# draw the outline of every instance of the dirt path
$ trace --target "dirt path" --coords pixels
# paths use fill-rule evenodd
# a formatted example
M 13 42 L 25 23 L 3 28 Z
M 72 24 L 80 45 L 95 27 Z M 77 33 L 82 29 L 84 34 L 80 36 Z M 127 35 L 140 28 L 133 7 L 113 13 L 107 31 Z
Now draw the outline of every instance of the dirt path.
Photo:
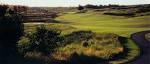
M 150 29 L 149 31 L 144 31 L 132 34 L 131 37 L 134 42 L 139 46 L 140 50 L 140 54 L 138 58 L 132 62 L 128 64 L 150 64 L 150 42 L 149 41 L 145 39 L 145 34 L 150 33 Z

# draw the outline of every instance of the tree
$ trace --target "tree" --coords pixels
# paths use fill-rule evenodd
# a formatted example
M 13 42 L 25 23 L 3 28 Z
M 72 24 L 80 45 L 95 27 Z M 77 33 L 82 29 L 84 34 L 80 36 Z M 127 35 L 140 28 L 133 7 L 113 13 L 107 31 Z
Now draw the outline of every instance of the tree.
M 17 5 L 19 6 L 13 6 L 13 10 L 17 13 L 26 12 L 28 8 L 27 6 L 21 6 Z
M 12 58 L 15 60 L 17 56 L 17 50 L 16 43 L 19 39 L 19 38 L 23 33 L 23 26 L 22 21 L 23 23 L 22 16 L 18 14 L 9 14 L 8 10 L 10 9 L 5 5 L 1 5 L 3 6 L 0 6 L 0 12 L 1 10 L 0 15 L 0 53 L 1 51 L 0 55 L 0 64 L 7 64 L 6 62 L 10 62 L 11 63 Z M 3 63 L 1 61 L 1 60 L 4 61 L 5 61 L 5 63 Z M 12 63 L 15 64 L 17 63 Z M 15 57 L 12 57 L 13 56 Z
M 100 7 L 96 5 L 86 4 L 88 5 L 85 5 L 86 8 L 93 9 L 99 9 Z
M 5 15 L 8 8 L 8 6 L 6 5 L 0 5 L 0 16 L 4 16 Z
M 147 7 L 142 6 L 138 8 L 137 13 L 148 12 L 150 11 L 150 8 L 148 7 Z
M 80 5 L 79 4 L 78 10 L 82 11 L 83 9 L 84 11 L 84 7 Z

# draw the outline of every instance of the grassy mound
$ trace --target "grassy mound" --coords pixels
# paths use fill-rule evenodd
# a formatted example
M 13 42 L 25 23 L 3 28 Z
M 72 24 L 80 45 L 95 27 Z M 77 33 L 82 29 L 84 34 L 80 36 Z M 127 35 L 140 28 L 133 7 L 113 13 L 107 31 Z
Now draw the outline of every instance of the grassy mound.
M 124 51 L 122 46 L 121 45 L 119 40 L 117 39 L 119 38 L 118 35 L 110 33 L 102 34 L 97 34 L 90 31 L 76 31 L 78 32 L 73 32 L 69 34 L 63 36 L 59 42 L 58 41 L 57 38 L 54 40 L 52 40 L 54 42 L 56 43 L 57 47 L 55 48 L 47 54 L 46 54 L 43 52 L 35 51 L 38 50 L 39 46 L 43 46 L 41 45 L 38 46 L 37 42 L 43 40 L 43 38 L 47 38 L 45 39 L 43 44 L 47 44 L 49 43 L 50 45 L 51 46 L 50 42 L 51 42 L 52 41 L 50 40 L 54 38 L 49 38 L 51 39 L 49 40 L 46 35 L 49 32 L 45 32 L 45 33 L 40 35 L 43 37 L 39 38 L 39 34 L 38 37 L 34 36 L 34 37 L 33 41 L 32 38 L 24 36 L 18 43 L 19 49 L 21 50 L 21 54 L 30 59 L 39 60 L 41 60 L 50 63 L 54 61 L 58 62 L 59 61 L 71 61 L 73 60 L 69 58 L 79 59 L 75 57 L 77 57 L 86 56 L 81 59 L 81 60 L 86 59 L 92 59 L 89 57 L 91 57 L 98 60 L 108 60 L 114 58 L 112 57 Z M 41 33 L 39 32 L 34 32 L 33 35 L 36 35 L 35 33 Z M 45 46 L 49 46 L 49 45 L 43 45 Z M 48 42 L 46 43 L 45 41 L 47 41 Z M 92 62 L 95 61 L 94 59 Z M 42 49 L 43 50 L 45 50 L 46 49 Z M 42 45 L 42 41 L 41 43 Z M 45 48 L 44 46 L 43 48 Z M 47 48 L 49 47 L 45 47 Z M 41 49 L 40 47 L 40 51 Z M 32 34 L 31 35 L 32 37 Z M 35 41 L 36 40 L 38 41 Z
M 72 34 L 66 35 L 66 37 L 63 42 L 68 43 L 63 46 L 57 49 L 59 50 L 53 54 L 53 57 L 58 60 L 66 60 L 70 58 L 73 54 L 82 55 L 86 56 L 99 58 L 107 60 L 112 58 L 114 56 L 112 55 L 119 54 L 121 52 L 123 52 L 123 48 L 120 43 L 118 39 L 118 36 L 114 34 L 98 34 L 87 31 L 81 31 L 77 32 L 73 32 Z
M 139 53 L 139 49 L 135 43 L 129 38 L 132 33 L 135 33 L 140 31 L 149 30 L 149 22 L 150 24 L 149 18 L 150 16 L 146 16 L 132 17 L 117 16 L 105 15 L 101 14 L 101 12 L 97 12 L 89 11 L 85 13 L 76 14 L 72 13 L 65 14 L 56 18 L 56 20 L 58 20 L 64 22 L 68 22 L 69 24 L 70 25 L 76 28 L 76 29 L 85 30 L 90 30 L 97 33 L 114 33 L 124 37 L 128 38 L 130 39 L 127 39 L 125 43 L 122 43 L 123 46 L 127 48 L 125 54 L 123 52 L 124 56 L 124 57 L 117 59 L 114 61 L 111 62 L 115 64 L 119 63 L 117 64 L 128 62 L 134 59 L 135 59 L 136 55 L 137 57 Z

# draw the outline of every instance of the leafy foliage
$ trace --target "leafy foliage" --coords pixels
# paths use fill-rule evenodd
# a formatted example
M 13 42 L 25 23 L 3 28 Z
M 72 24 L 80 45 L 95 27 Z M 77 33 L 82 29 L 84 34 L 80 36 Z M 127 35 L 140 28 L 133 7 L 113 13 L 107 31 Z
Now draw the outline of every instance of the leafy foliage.
M 7 5 L 0 5 L 0 16 L 4 16 L 6 14 L 8 7 Z
M 19 37 L 23 34 L 23 26 L 22 21 L 23 23 L 22 15 L 16 14 L 10 14 L 9 12 L 9 8 L 5 5 L 1 6 L 0 7 L 2 8 L 0 8 L 2 12 L 2 16 L 0 16 L 0 40 L 3 41 L 14 41 L 15 42 L 14 45 L 16 42 L 15 41 L 17 41 Z M 7 43 L 3 43 L 6 44 L 11 43 L 9 42 Z
M 59 42 L 61 40 L 60 35 L 61 31 L 53 29 L 47 29 L 43 26 L 39 26 L 41 27 L 37 27 L 36 31 L 31 34 L 26 36 L 26 39 L 22 38 L 24 39 L 22 39 L 18 42 L 21 48 L 19 48 L 24 50 L 31 51 L 35 51 L 39 52 L 46 53 L 46 54 L 51 52 L 55 50 L 53 49 L 56 48 L 58 44 L 56 43 Z M 27 45 L 27 47 L 22 47 L 25 45 L 22 43 L 26 43 Z
M 150 5 L 146 5 L 144 6 L 139 6 L 139 7 L 136 12 L 138 13 L 149 12 L 150 12 L 150 7 L 149 9 Z
M 62 42 L 64 45 L 77 41 L 87 40 L 91 38 L 92 38 L 93 33 L 90 31 L 76 31 L 72 33 L 64 36 L 64 40 Z
M 1 22 L 0 20 L 0 25 L 1 33 L 0 31 L 1 34 L 0 35 L 3 37 L 2 40 L 3 38 L 6 39 L 4 38 L 9 39 L 8 37 L 10 36 L 15 37 L 13 38 L 9 38 L 12 40 L 17 40 L 15 39 L 14 38 L 18 38 L 22 35 L 23 31 L 23 24 L 21 24 L 23 21 L 21 16 L 19 15 L 13 15 L 11 16 L 7 16 L 0 18 Z
M 0 64 L 1 64 L 5 63 L 8 64 L 12 63 L 13 64 L 17 64 L 17 61 L 19 60 L 17 60 L 19 56 L 17 53 L 17 50 L 16 43 L 19 39 L 21 35 L 22 37 L 23 31 L 23 26 L 22 21 L 23 23 L 22 15 L 16 14 L 11 13 L 10 15 L 9 10 L 9 9 L 7 5 L 0 5 L 0 53 L 1 51 L 0 55 L 0 59 L 1 60 L 3 61 L 5 61 L 1 63 L 1 62 L 0 60 L 0 62 Z M 13 62 L 12 60 L 13 57 Z

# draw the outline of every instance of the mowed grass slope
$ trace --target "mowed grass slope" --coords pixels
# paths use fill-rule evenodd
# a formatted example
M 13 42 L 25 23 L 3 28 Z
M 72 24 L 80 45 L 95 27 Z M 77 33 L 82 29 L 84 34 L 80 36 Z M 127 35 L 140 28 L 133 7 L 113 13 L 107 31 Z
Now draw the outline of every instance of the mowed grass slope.
M 78 29 L 83 30 L 91 30 L 95 32 L 103 32 L 114 33 L 118 34 L 122 36 L 126 36 L 129 37 L 130 35 L 131 34 L 135 32 L 141 31 L 148 30 L 150 29 L 150 16 L 133 17 L 129 18 L 130 17 L 116 16 L 102 15 L 101 13 L 97 12 L 92 12 L 90 11 L 86 13 L 69 13 L 61 16 L 55 19 L 63 22 L 68 22 L 69 24 L 70 25 Z

